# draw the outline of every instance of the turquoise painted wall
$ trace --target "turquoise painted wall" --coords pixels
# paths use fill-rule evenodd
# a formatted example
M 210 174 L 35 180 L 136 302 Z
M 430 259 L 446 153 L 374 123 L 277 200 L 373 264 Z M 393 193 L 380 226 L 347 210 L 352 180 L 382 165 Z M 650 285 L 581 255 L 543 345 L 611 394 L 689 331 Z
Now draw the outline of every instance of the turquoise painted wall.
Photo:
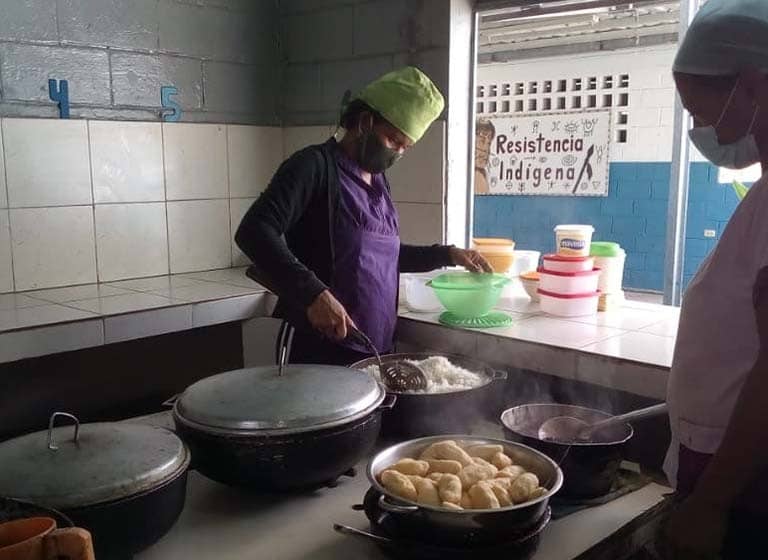
M 667 214 L 671 163 L 612 163 L 610 169 L 609 196 L 597 198 L 577 197 L 505 196 L 475 196 L 474 235 L 480 237 L 505 237 L 515 239 L 518 248 L 552 252 L 554 248 L 554 228 L 557 224 L 570 223 L 593 224 L 596 230 L 594 239 L 616 241 L 626 250 L 625 287 L 644 290 L 662 291 Z M 684 272 L 686 284 L 715 245 L 738 203 L 730 185 L 718 184 L 718 169 L 708 163 L 692 163 L 691 170 Z M 716 238 L 704 238 L 704 229 L 716 230 Z

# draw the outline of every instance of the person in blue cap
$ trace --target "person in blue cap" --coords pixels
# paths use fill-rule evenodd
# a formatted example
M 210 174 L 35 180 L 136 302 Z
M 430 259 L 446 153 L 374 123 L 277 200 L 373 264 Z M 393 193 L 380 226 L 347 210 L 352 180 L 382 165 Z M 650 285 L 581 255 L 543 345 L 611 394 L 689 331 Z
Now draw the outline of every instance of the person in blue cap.
M 425 132 L 445 107 L 443 97 L 430 79 L 417 68 L 407 67 L 385 74 L 368 85 L 346 104 L 339 124 L 345 131 L 341 141 L 332 138 L 323 144 L 302 149 L 282 164 L 262 196 L 253 204 L 241 222 L 234 239 L 253 264 L 248 274 L 278 295 L 279 301 L 274 314 L 286 320 L 295 330 L 290 357 L 291 362 L 346 365 L 371 356 L 370 349 L 347 334 L 353 324 L 369 338 L 382 354 L 392 352 L 397 314 L 398 272 L 421 272 L 457 264 L 473 271 L 491 271 L 490 265 L 479 253 L 450 246 L 411 246 L 400 242 L 398 217 L 384 171 L 394 164 Z
M 689 138 L 702 154 L 717 166 L 739 169 L 761 162 L 764 174 L 735 211 L 715 249 L 703 263 L 684 295 L 677 341 L 668 387 L 672 441 L 664 467 L 682 500 L 673 513 L 658 544 L 667 559 L 766 558 L 765 535 L 768 519 L 768 183 L 765 173 L 768 167 L 768 0 L 709 0 L 698 12 L 678 50 L 673 69 L 678 92 L 694 123 Z

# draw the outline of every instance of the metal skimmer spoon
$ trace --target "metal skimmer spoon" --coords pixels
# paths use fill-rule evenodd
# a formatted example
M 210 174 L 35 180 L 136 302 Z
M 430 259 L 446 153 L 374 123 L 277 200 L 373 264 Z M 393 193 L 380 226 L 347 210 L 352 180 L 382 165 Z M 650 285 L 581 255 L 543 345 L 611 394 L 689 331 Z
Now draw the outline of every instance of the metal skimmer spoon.
M 427 380 L 423 371 L 416 365 L 403 360 L 391 360 L 384 363 L 377 349 L 368 336 L 354 326 L 349 326 L 347 335 L 367 347 L 375 356 L 378 362 L 379 366 L 380 377 L 385 386 L 389 389 L 396 392 L 415 391 L 424 391 L 427 387 Z
M 667 403 L 662 403 L 648 407 L 612 417 L 590 424 L 581 419 L 569 416 L 559 416 L 550 418 L 541 424 L 538 431 L 538 439 L 568 443 L 589 442 L 593 433 L 605 428 L 635 420 L 661 415 L 667 411 Z

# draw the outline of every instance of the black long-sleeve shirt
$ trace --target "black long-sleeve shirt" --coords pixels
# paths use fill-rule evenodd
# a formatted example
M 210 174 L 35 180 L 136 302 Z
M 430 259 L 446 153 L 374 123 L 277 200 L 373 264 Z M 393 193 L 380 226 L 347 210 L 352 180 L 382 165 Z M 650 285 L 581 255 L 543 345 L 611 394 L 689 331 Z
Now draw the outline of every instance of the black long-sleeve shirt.
M 307 147 L 294 154 L 280 166 L 266 190 L 250 208 L 241 222 L 235 236 L 236 243 L 252 262 L 248 275 L 275 293 L 280 298 L 274 315 L 287 319 L 298 328 L 307 327 L 306 309 L 322 291 L 327 290 L 334 273 L 334 258 L 333 229 L 340 198 L 340 188 L 336 164 L 337 142 L 332 138 L 323 144 Z M 449 247 L 440 245 L 416 246 L 401 244 L 399 262 L 399 272 L 423 272 L 450 265 Z

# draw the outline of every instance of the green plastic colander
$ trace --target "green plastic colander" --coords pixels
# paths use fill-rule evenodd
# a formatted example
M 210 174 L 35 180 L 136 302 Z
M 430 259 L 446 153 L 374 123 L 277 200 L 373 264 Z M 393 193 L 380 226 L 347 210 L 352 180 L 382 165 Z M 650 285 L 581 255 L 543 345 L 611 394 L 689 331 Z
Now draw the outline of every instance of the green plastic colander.
M 457 318 L 472 319 L 486 316 L 495 306 L 500 298 L 504 286 L 511 281 L 508 277 L 498 274 L 482 274 L 466 272 L 448 272 L 438 276 L 428 283 L 433 289 L 437 297 L 446 309 Z

